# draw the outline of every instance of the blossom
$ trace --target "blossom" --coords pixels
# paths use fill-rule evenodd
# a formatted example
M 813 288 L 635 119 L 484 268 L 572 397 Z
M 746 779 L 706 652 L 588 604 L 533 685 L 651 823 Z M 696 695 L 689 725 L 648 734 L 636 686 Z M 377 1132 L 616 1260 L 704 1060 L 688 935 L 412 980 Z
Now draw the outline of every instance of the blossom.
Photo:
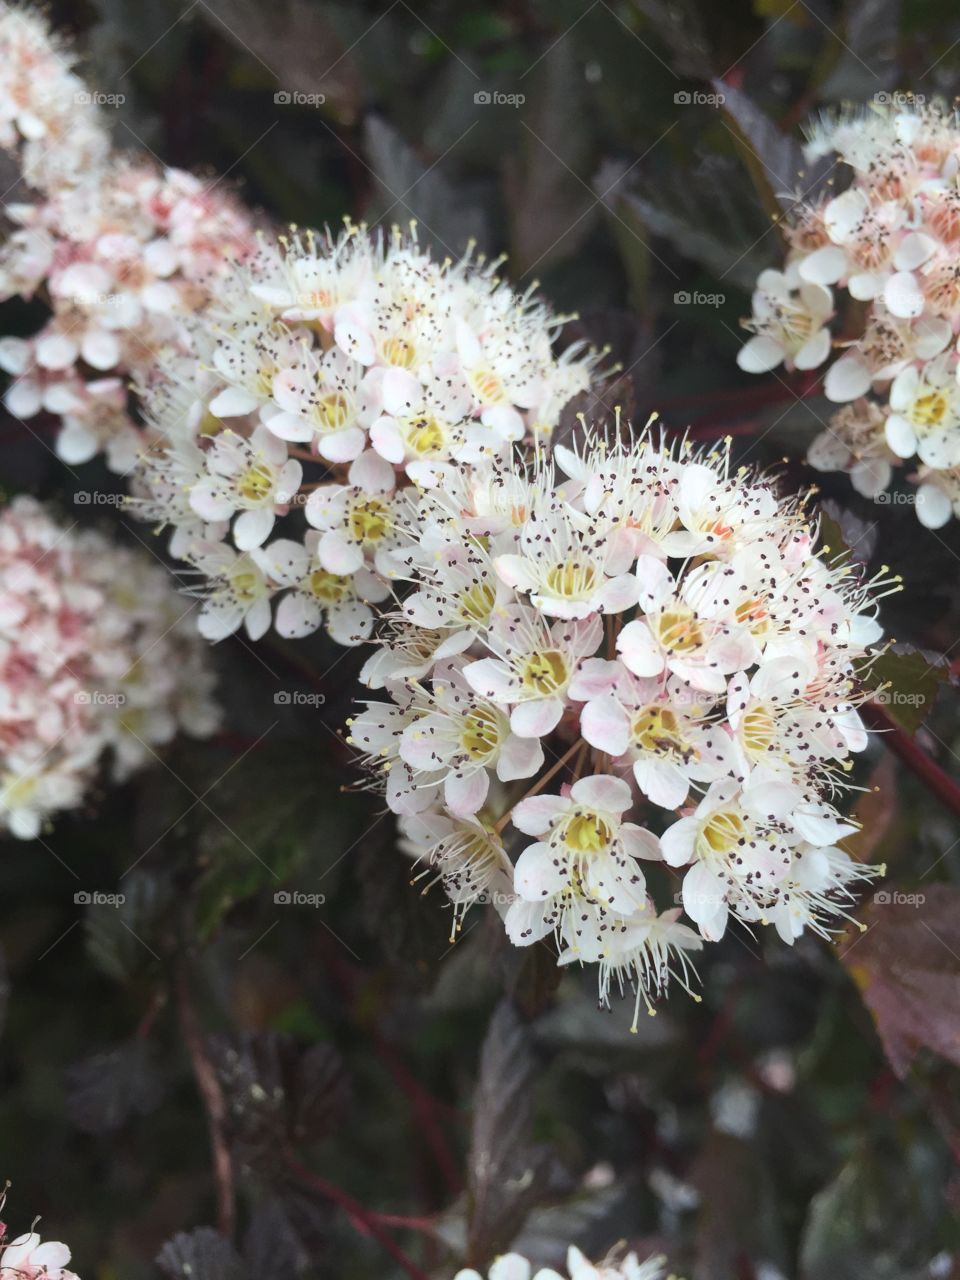
M 641 1263 L 633 1251 L 621 1256 L 612 1254 L 599 1264 L 592 1264 L 576 1246 L 570 1245 L 566 1253 L 566 1269 L 569 1280 L 662 1280 L 666 1259 L 662 1256 L 653 1256 Z M 535 1269 L 526 1258 L 516 1253 L 508 1253 L 497 1258 L 487 1271 L 487 1280 L 567 1280 L 552 1268 Z M 485 1280 L 475 1269 L 462 1269 L 456 1273 L 453 1280 Z
M 364 665 L 361 679 L 384 694 L 353 717 L 349 735 L 389 808 L 401 817 L 405 846 L 426 864 L 419 876 L 443 887 L 455 911 L 455 937 L 465 912 L 492 893 L 510 943 L 553 945 L 559 966 L 596 965 L 599 1002 L 633 994 L 634 1019 L 677 985 L 692 993 L 694 952 L 723 935 L 731 918 L 746 927 L 772 926 L 788 944 L 807 930 L 826 934 L 849 911 L 858 883 L 876 873 L 845 860 L 836 843 L 856 829 L 842 810 L 854 754 L 868 745 L 858 708 L 871 693 L 864 676 L 881 635 L 877 601 L 898 583 L 881 575 L 869 580 L 842 554 L 825 559 L 803 500 L 782 497 L 771 480 L 745 469 L 732 472 L 728 449 L 695 450 L 646 431 L 632 436 L 618 420 L 615 435 L 588 430 L 579 445 L 476 462 L 452 460 L 439 483 L 407 494 L 386 568 L 398 599 L 375 631 L 379 649 Z M 665 865 L 682 871 L 682 910 L 663 904 Z M 573 586 L 550 578 L 555 565 L 591 567 Z M 627 579 L 631 588 L 613 608 L 606 589 Z
M 761 272 L 747 328 L 754 334 L 737 355 L 741 369 L 764 373 L 792 356 L 796 368 L 811 368 L 829 359 L 834 310 L 837 330 L 844 331 L 837 358 L 826 368 L 823 389 L 830 402 L 851 407 L 834 415 L 810 448 L 808 461 L 819 470 L 848 472 L 857 491 L 873 499 L 889 487 L 895 469 L 916 455 L 923 467 L 924 491 L 916 505 L 921 523 L 938 528 L 954 513 L 944 485 L 928 477 L 960 466 L 960 404 L 957 385 L 960 359 L 955 343 L 960 321 L 960 280 L 955 265 L 960 216 L 956 179 L 960 134 L 956 110 L 935 99 L 926 103 L 893 101 L 826 115 L 810 129 L 809 157 L 831 154 L 850 171 L 850 184 L 839 195 L 796 206 L 785 222 L 787 250 L 782 270 Z M 822 290 L 818 301 L 804 290 Z M 808 333 L 808 348 L 795 349 Z M 826 295 L 832 296 L 836 307 L 827 308 Z
M 63 1243 L 55 1241 L 42 1242 L 39 1234 L 32 1231 L 16 1238 L 5 1245 L 0 1253 L 0 1280 L 79 1280 L 74 1273 L 66 1268 L 71 1259 L 70 1249 Z
M 118 781 L 145 765 L 181 730 L 201 737 L 210 734 L 219 722 L 212 696 L 213 680 L 189 615 L 191 605 L 175 592 L 164 569 L 92 532 L 60 527 L 35 500 L 19 496 L 0 512 L 0 825 L 23 839 L 36 837 L 54 812 L 79 806 L 96 777 L 103 760 Z

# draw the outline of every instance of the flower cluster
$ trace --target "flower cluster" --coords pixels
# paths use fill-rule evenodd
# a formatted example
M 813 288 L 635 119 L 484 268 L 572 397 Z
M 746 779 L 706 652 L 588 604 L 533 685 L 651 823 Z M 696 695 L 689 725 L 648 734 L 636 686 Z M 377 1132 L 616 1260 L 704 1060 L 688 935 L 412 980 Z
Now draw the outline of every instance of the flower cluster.
M 390 700 L 370 700 L 351 722 L 350 735 L 400 820 L 407 850 L 426 865 L 421 875 L 442 884 L 453 905 L 454 937 L 468 906 L 482 899 L 498 907 L 510 942 L 522 947 L 553 936 L 561 963 L 597 963 L 601 1004 L 629 986 L 648 1007 L 673 975 L 689 990 L 691 952 L 722 936 L 731 917 L 749 927 L 770 924 L 790 944 L 807 928 L 827 937 L 832 917 L 852 901 L 852 885 L 874 872 L 853 862 L 837 843 L 857 828 L 836 809 L 847 787 L 850 756 L 868 743 L 858 712 L 871 650 L 881 637 L 875 602 L 887 583 L 863 582 L 852 564 L 819 556 L 801 501 L 780 499 L 770 481 L 743 470 L 731 474 L 728 451 L 696 453 L 645 433 L 637 439 L 589 437 L 581 454 L 558 445 L 552 458 L 493 460 L 459 468 L 442 485 L 421 491 L 407 546 L 392 556 L 410 585 L 361 677 Z M 696 931 L 681 921 L 679 906 L 658 912 L 647 882 L 657 864 L 684 870 L 679 901 Z
M 551 346 L 562 321 L 529 291 L 518 296 L 497 275 L 498 263 L 472 257 L 438 263 L 417 241 L 416 231 L 372 234 L 350 223 L 339 237 L 307 231 L 269 241 L 239 267 L 192 329 L 194 358 L 167 364 L 146 392 L 147 417 L 157 444 L 144 458 L 137 479 L 141 515 L 174 530 L 172 551 L 193 564 L 204 580 L 200 630 L 214 641 L 242 626 L 255 639 L 273 624 L 283 637 L 303 637 L 323 625 L 339 644 L 357 644 L 370 635 L 374 605 L 390 596 L 394 549 L 405 546 L 415 488 L 442 488 L 460 470 L 508 455 L 514 443 L 548 439 L 568 401 L 589 387 L 596 356 L 577 343 L 556 357 Z M 278 537 L 275 522 L 292 513 Z
M 33 15 L 9 9 L 0 12 L 0 49 L 8 53 L 0 77 L 0 145 L 8 145 L 22 135 L 38 139 L 45 167 L 28 153 L 20 157 L 25 177 L 37 193 L 32 200 L 5 205 L 15 228 L 0 252 L 0 299 L 42 297 L 52 315 L 33 337 L 0 339 L 0 367 L 13 377 L 3 403 L 18 420 L 29 420 L 44 410 L 62 420 L 55 450 L 68 465 L 80 464 L 104 449 L 112 470 L 127 472 L 144 443 L 128 407 L 128 380 L 148 377 L 163 350 L 187 350 L 183 319 L 204 307 L 227 263 L 252 251 L 255 243 L 250 217 L 226 190 L 182 171 L 162 168 L 147 158 L 129 158 L 110 149 L 89 93 L 68 69 L 42 22 Z M 83 126 L 102 144 L 82 151 L 75 131 Z
M 34 838 L 51 813 L 80 805 L 106 756 L 113 778 L 121 779 L 145 764 L 181 729 L 199 737 L 211 733 L 218 722 L 206 652 L 186 615 L 189 611 L 162 566 L 145 563 L 143 555 L 112 545 L 96 531 L 78 532 L 58 525 L 34 499 L 20 496 L 0 512 L 0 828 L 22 838 Z
M 641 1263 L 635 1253 L 631 1252 L 619 1259 L 612 1255 L 599 1264 L 590 1263 L 579 1249 L 571 1245 L 567 1250 L 566 1269 L 570 1280 L 663 1280 L 665 1259 L 662 1255 L 652 1257 Z M 487 1280 L 568 1280 L 551 1268 L 540 1268 L 535 1271 L 528 1259 L 516 1252 L 499 1256 L 487 1271 Z M 481 1274 L 473 1269 L 464 1269 L 457 1273 L 453 1280 L 483 1280 Z
M 798 205 L 783 225 L 789 247 L 784 269 L 761 272 L 753 298 L 753 316 L 744 325 L 754 333 L 737 357 L 742 370 L 763 373 L 784 363 L 788 369 L 810 370 L 825 363 L 836 345 L 841 353 L 825 372 L 824 391 L 829 400 L 841 406 L 811 448 L 808 461 L 822 471 L 848 471 L 856 491 L 873 498 L 887 490 L 896 466 L 916 456 L 917 516 L 928 527 L 939 527 L 960 511 L 960 359 L 956 349 L 960 324 L 960 183 L 960 128 L 955 110 L 934 102 L 927 105 L 875 105 L 823 119 L 813 130 L 807 151 L 811 159 L 833 154 L 849 168 L 852 176 L 847 190 Z
M 99 167 L 107 157 L 110 143 L 100 107 L 72 68 L 73 60 L 68 49 L 53 36 L 44 17 L 36 10 L 0 5 L 0 147 L 15 154 L 25 180 L 33 190 L 52 192 L 82 180 L 91 169 Z

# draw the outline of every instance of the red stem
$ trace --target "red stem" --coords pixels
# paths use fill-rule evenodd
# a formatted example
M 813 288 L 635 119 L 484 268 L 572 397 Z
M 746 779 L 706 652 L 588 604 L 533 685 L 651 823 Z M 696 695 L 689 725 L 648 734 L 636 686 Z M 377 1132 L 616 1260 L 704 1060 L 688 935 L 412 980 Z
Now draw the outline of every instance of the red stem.
M 915 773 L 929 790 L 949 809 L 956 815 L 960 816 L 960 785 L 930 756 L 926 753 L 913 737 L 897 724 L 879 704 L 870 702 L 861 707 L 861 713 L 865 721 L 870 727 L 883 731 L 883 744 Z
M 386 1253 L 414 1280 L 428 1280 L 427 1275 L 411 1260 L 383 1227 L 381 1215 L 367 1209 L 345 1191 L 315 1173 L 292 1156 L 287 1155 L 287 1166 L 299 1180 L 326 1199 L 330 1200 L 344 1210 L 355 1229 L 377 1241 Z M 418 1220 L 405 1218 L 404 1225 L 410 1226 Z

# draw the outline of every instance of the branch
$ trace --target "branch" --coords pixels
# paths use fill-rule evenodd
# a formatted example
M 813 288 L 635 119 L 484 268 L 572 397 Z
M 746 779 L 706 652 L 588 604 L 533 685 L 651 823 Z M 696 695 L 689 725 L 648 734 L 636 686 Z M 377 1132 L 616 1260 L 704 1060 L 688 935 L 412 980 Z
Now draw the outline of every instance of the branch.
M 177 983 L 179 1018 L 182 1036 L 190 1059 L 196 1084 L 207 1115 L 216 1191 L 218 1230 L 228 1240 L 232 1239 L 235 1219 L 235 1198 L 234 1177 L 229 1148 L 225 1134 L 226 1108 L 222 1090 L 211 1062 L 206 1052 L 203 1035 L 190 998 L 189 977 L 186 967 L 182 966 L 178 974 Z
M 383 1249 L 406 1273 L 413 1280 L 428 1280 L 427 1276 L 403 1251 L 393 1238 L 385 1229 L 380 1215 L 367 1209 L 345 1191 L 320 1176 L 289 1154 L 286 1159 L 287 1168 L 301 1182 L 323 1197 L 338 1205 L 345 1212 L 355 1229 L 375 1240 Z M 426 1230 L 425 1219 L 402 1219 L 402 1225 L 420 1230 Z M 386 1220 L 396 1223 L 400 1221 L 394 1216 L 385 1214 Z
M 863 705 L 861 713 L 865 721 L 870 727 L 882 731 L 883 744 L 894 753 L 953 814 L 960 816 L 960 784 L 948 774 L 931 756 L 927 754 L 914 738 L 898 725 L 879 704 L 871 702 Z

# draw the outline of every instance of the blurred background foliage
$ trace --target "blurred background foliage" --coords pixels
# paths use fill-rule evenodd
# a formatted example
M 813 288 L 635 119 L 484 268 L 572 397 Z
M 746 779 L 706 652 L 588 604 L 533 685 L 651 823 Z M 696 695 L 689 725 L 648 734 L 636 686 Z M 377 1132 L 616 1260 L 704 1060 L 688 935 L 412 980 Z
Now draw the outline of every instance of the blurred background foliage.
M 4 845 L 0 1172 L 15 1180 L 6 1216 L 21 1229 L 41 1213 L 46 1233 L 69 1241 L 84 1280 L 166 1275 L 208 1280 L 265 1275 L 384 1280 L 420 1270 L 447 1277 L 464 1256 L 479 1265 L 510 1244 L 548 1264 L 570 1237 L 596 1253 L 623 1238 L 639 1249 L 661 1247 L 691 1280 L 899 1280 L 959 1276 L 960 838 L 956 819 L 878 738 L 863 765 L 859 857 L 888 864 L 887 891 L 833 947 L 732 934 L 706 958 L 701 1005 L 678 994 L 631 1037 L 627 1009 L 595 1010 L 592 974 L 559 976 L 546 950 L 510 951 L 495 920 L 475 910 L 454 947 L 439 902 L 412 889 L 390 817 L 368 793 L 342 789 L 352 773 L 342 734 L 362 656 L 314 641 L 293 645 L 232 639 L 216 650 L 228 723 L 215 743 L 179 745 L 123 790 L 107 790 L 36 843 Z M 953 96 L 960 53 L 960 11 L 948 0 L 564 0 L 495 4 L 327 4 L 304 0 L 90 0 L 51 4 L 53 20 L 76 33 L 91 84 L 126 99 L 116 110 L 116 141 L 225 180 L 277 222 L 337 223 L 346 215 L 419 222 L 421 238 L 455 257 L 471 238 L 575 317 L 566 331 L 608 346 L 620 369 L 603 401 L 709 440 L 734 435 L 738 459 L 779 466 L 786 488 L 820 483 L 837 533 L 871 569 L 888 562 L 907 584 L 884 608 L 891 635 L 924 653 L 903 660 L 923 703 L 895 713 L 927 755 L 956 777 L 959 737 L 950 663 L 960 642 L 956 528 L 924 532 L 906 503 L 871 504 L 798 461 L 828 411 L 815 383 L 785 376 L 746 380 L 734 363 L 752 279 L 781 253 L 774 218 L 782 193 L 804 189 L 798 126 L 824 105 L 897 89 Z M 115 514 L 76 506 L 74 492 L 115 483 L 94 463 L 70 472 L 52 456 L 42 420 L 31 437 L 10 420 L 0 427 L 0 484 L 50 498 L 67 519 L 100 520 L 162 555 L 162 544 Z M 84 905 L 91 892 L 124 893 L 123 908 Z M 5 333 L 27 328 L 27 309 L 8 304 Z M 295 891 L 325 899 L 313 906 L 275 899 Z M 209 1228 L 228 1224 L 236 1200 L 231 1243 Z

